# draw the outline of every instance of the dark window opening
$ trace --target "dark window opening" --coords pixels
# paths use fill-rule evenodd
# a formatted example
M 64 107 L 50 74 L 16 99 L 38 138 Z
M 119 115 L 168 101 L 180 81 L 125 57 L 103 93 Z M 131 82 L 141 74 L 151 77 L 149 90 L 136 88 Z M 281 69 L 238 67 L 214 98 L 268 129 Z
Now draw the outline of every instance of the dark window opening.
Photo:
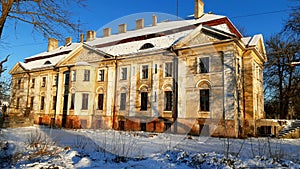
M 200 58 L 199 61 L 199 73 L 208 73 L 209 71 L 209 57 L 204 57 L 206 58 Z
M 143 65 L 142 68 L 142 79 L 148 79 L 148 65 Z
M 146 125 L 147 127 L 146 123 L 140 123 L 141 132 L 142 131 L 146 131 Z
M 104 81 L 104 75 L 105 71 L 102 69 L 98 71 L 98 81 Z
M 154 45 L 150 43 L 147 43 L 143 45 L 140 49 L 141 50 L 149 49 L 150 48 L 154 48 Z
M 165 91 L 165 99 L 164 97 L 165 105 L 165 111 L 172 111 L 172 100 L 173 96 L 172 91 Z
M 141 110 L 147 110 L 148 98 L 148 92 L 142 92 L 141 95 Z
M 53 96 L 53 99 L 52 110 L 55 110 L 56 108 L 56 107 L 57 101 L 56 103 L 57 99 L 57 96 Z
M 40 110 L 44 110 L 45 98 L 44 96 L 41 96 L 41 101 Z
M 209 101 L 209 89 L 203 89 L 201 90 L 200 91 L 200 111 L 209 111 L 210 104 Z
M 103 94 L 98 94 L 98 110 L 103 110 L 104 96 Z
M 70 109 L 73 110 L 74 108 L 75 98 L 75 94 L 74 92 L 71 96 L 71 102 Z

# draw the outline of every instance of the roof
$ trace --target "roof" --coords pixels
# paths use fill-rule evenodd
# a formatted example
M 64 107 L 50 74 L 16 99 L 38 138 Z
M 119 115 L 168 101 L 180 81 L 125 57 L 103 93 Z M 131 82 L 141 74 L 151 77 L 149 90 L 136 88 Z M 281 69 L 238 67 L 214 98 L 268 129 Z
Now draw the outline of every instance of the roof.
M 96 38 L 95 40 L 87 42 L 86 43 L 92 46 L 96 46 L 107 44 L 106 46 L 109 46 L 117 44 L 122 40 L 142 36 L 148 35 L 155 34 L 171 30 L 185 27 L 189 26 L 193 26 L 212 21 L 226 18 L 226 16 L 211 14 L 204 14 L 201 18 L 197 19 L 183 20 L 174 21 L 170 21 L 158 23 L 157 24 L 156 26 L 152 26 L 146 27 L 142 29 L 127 31 L 126 33 L 116 34 L 112 35 L 108 37 Z
M 62 53 L 68 53 L 72 51 L 72 50 L 76 48 L 81 44 L 79 43 L 72 43 L 72 44 L 65 46 L 61 46 L 54 50 L 47 52 L 43 52 L 27 58 L 25 58 L 25 62 L 29 62 L 36 59 L 46 58 L 49 57 L 59 55 Z

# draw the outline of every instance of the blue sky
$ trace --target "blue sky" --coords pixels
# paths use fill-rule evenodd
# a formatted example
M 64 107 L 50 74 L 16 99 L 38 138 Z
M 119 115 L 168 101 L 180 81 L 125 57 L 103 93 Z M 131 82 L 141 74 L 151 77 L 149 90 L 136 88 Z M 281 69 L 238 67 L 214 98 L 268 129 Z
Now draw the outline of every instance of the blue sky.
M 289 0 L 241 0 L 204 0 L 205 4 L 205 12 L 212 12 L 216 14 L 227 16 L 237 27 L 242 27 L 248 35 L 260 34 L 264 35 L 265 40 L 271 36 L 281 31 L 285 20 L 286 20 L 291 7 L 292 7 L 298 4 Z M 176 0 L 87 0 L 87 6 L 81 9 L 77 8 L 72 8 L 75 21 L 80 20 L 81 25 L 81 29 L 85 31 L 90 30 L 98 30 L 107 24 L 119 18 L 132 14 L 144 12 L 158 12 L 176 15 Z M 1 59 L 8 54 L 12 54 L 6 66 L 9 70 L 19 61 L 23 61 L 25 58 L 44 51 L 47 49 L 47 38 L 42 37 L 40 34 L 32 33 L 32 27 L 29 25 L 19 23 L 15 29 L 14 25 L 9 23 L 5 28 L 0 51 L 0 59 Z M 178 7 L 179 17 L 183 18 L 194 13 L 194 0 L 178 0 L 179 8 Z M 78 38 L 73 37 L 73 40 Z

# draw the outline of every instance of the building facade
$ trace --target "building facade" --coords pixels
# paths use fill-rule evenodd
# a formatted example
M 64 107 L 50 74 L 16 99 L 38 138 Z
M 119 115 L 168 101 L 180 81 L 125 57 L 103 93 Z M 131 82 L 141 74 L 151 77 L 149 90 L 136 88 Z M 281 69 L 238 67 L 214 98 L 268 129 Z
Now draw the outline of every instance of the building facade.
M 204 6 L 201 0 L 196 0 L 195 18 L 188 20 L 157 22 L 157 17 L 153 16 L 151 26 L 145 27 L 143 19 L 136 20 L 136 30 L 127 31 L 125 23 L 118 26 L 119 34 L 111 34 L 111 28 L 103 29 L 103 37 L 97 39 L 95 31 L 87 31 L 85 42 L 82 34 L 80 43 L 72 43 L 72 38 L 67 38 L 64 46 L 58 47 L 58 41 L 49 37 L 48 51 L 26 58 L 24 62 L 18 62 L 10 72 L 12 76 L 12 85 L 10 114 L 19 114 L 29 110 L 33 115 L 37 124 L 56 125 L 71 128 L 95 128 L 127 130 L 136 130 L 160 132 L 168 131 L 182 133 L 237 137 L 243 135 L 256 135 L 256 120 L 264 118 L 263 97 L 263 64 L 267 61 L 262 35 L 255 35 L 251 37 L 243 37 L 227 17 L 204 12 Z

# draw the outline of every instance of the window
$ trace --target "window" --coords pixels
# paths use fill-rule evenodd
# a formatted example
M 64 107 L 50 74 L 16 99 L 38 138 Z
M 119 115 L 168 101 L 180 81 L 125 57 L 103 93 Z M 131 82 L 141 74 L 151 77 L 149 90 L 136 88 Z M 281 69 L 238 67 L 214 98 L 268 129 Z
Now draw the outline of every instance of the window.
M 141 50 L 149 49 L 150 48 L 154 48 L 154 45 L 150 43 L 147 43 L 143 45 L 140 49 Z
M 158 70 L 158 66 L 159 65 L 155 64 L 155 74 L 157 74 Z
M 75 97 L 75 93 L 72 93 L 71 98 L 71 102 L 70 109 L 73 110 L 74 109 Z
M 30 110 L 33 110 L 34 102 L 34 97 L 31 97 L 30 100 Z
M 31 88 L 34 88 L 35 86 L 35 81 L 34 77 L 31 81 Z
M 42 77 L 42 80 L 41 87 L 45 87 L 46 85 L 46 77 Z
M 209 89 L 201 89 L 200 92 L 200 111 L 210 111 L 209 108 L 210 107 L 209 100 Z
M 41 101 L 40 110 L 44 110 L 45 98 L 44 96 L 41 96 Z
M 170 63 L 165 63 L 165 77 L 172 77 L 172 62 L 168 62 Z
M 120 100 L 120 110 L 125 110 L 126 108 L 126 93 L 121 93 Z
M 127 68 L 121 68 L 121 80 L 127 80 Z
M 88 104 L 89 94 L 83 94 L 82 97 L 82 110 L 87 110 L 88 108 Z
M 70 79 L 70 75 L 68 71 L 66 74 L 65 72 L 65 85 L 69 85 Z
M 84 70 L 84 81 L 90 81 L 90 70 Z
M 52 85 L 55 86 L 58 84 L 58 75 L 54 75 L 53 80 L 53 81 Z
M 173 96 L 172 91 L 165 91 L 165 99 L 164 97 L 165 105 L 165 111 L 172 111 L 172 100 Z
M 73 70 L 72 73 L 72 81 L 75 82 L 76 80 L 76 70 Z
M 198 72 L 201 73 L 208 73 L 209 71 L 209 57 L 205 57 L 203 58 L 199 58 Z
M 98 81 L 104 81 L 105 74 L 105 70 L 103 69 L 99 69 L 98 72 Z
M 56 103 L 57 97 L 55 96 L 53 96 L 52 109 L 53 110 L 57 109 L 56 108 L 56 105 L 57 101 Z
M 16 109 L 19 109 L 20 105 L 20 98 L 17 98 L 16 105 Z
M 21 80 L 20 78 L 17 82 L 18 89 L 22 88 L 21 87 Z
M 148 79 L 148 65 L 142 65 L 142 79 Z
M 141 95 L 141 110 L 147 110 L 148 98 L 148 92 L 142 92 Z
M 104 96 L 104 94 L 98 94 L 98 110 L 103 110 Z

